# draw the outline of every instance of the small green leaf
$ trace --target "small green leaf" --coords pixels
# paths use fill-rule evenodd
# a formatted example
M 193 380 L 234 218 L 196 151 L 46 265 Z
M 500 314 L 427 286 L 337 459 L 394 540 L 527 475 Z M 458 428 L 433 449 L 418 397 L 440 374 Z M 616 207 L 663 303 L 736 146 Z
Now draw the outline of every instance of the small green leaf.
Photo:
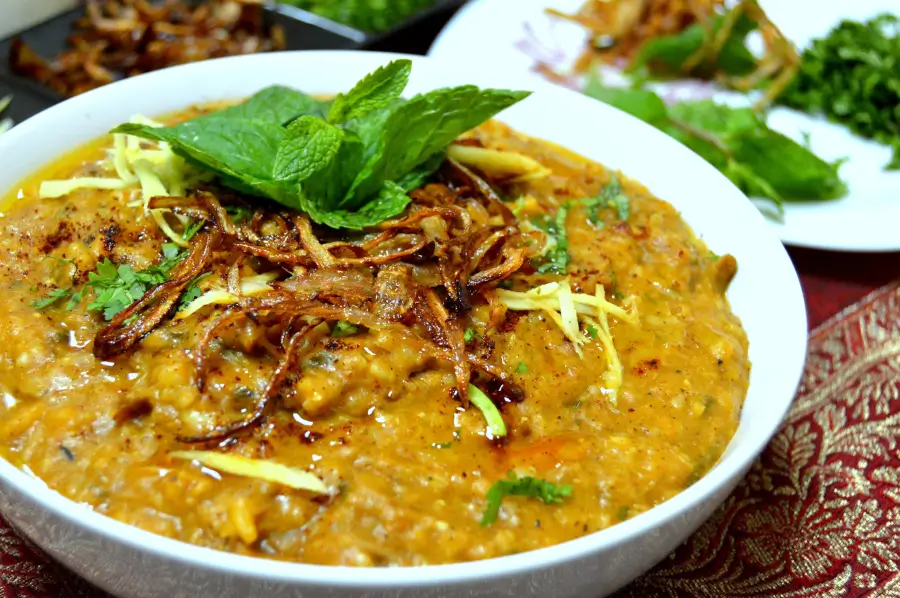
M 523 374 L 528 372 L 528 368 L 527 364 L 523 361 L 518 364 L 515 371 L 518 374 Z
M 464 336 L 464 343 L 468 344 L 480 338 L 480 336 L 475 328 L 470 327 L 465 329 Z
M 667 107 L 661 98 L 654 92 L 642 89 L 619 88 L 605 87 L 597 77 L 590 77 L 584 90 L 585 94 L 630 114 L 642 120 L 651 124 L 665 120 L 668 115 Z
M 334 99 L 328 114 L 328 121 L 334 124 L 339 124 L 362 117 L 370 113 L 390 106 L 393 101 L 400 97 L 408 82 L 412 66 L 412 62 L 406 58 L 392 62 L 369 74 L 356 84 L 354 88 L 346 94 L 340 94 Z
M 360 206 L 366 198 L 378 193 L 386 181 L 396 180 L 414 169 L 442 150 L 460 135 L 528 96 L 531 92 L 525 92 L 491 89 L 480 89 L 474 86 L 463 86 L 437 90 L 417 96 L 391 109 L 389 116 L 385 119 L 379 144 L 358 175 L 345 197 L 344 205 L 352 209 Z
M 486 495 L 487 505 L 480 523 L 482 527 L 488 526 L 497 520 L 503 499 L 512 496 L 520 496 L 539 500 L 545 504 L 561 503 L 572 495 L 572 487 L 568 485 L 558 485 L 530 476 L 520 478 L 513 472 L 509 472 L 507 479 L 496 481 Z
M 358 333 L 359 329 L 357 326 L 345 321 L 337 321 L 331 331 L 331 338 L 342 338 L 354 335 Z
M 72 287 L 68 288 L 55 288 L 44 298 L 36 300 L 31 303 L 31 306 L 39 310 L 45 309 L 63 299 L 68 298 L 72 295 Z
M 554 218 L 545 217 L 532 219 L 532 223 L 547 234 L 548 248 L 541 258 L 537 271 L 541 273 L 565 274 L 571 258 L 568 252 L 568 241 L 566 225 L 566 221 L 570 205 L 567 203 L 560 206 Z
M 327 167 L 338 154 L 343 137 L 343 131 L 320 118 L 306 115 L 294 120 L 287 128 L 287 136 L 280 143 L 275 159 L 273 170 L 274 180 L 296 183 L 302 182 L 317 172 Z

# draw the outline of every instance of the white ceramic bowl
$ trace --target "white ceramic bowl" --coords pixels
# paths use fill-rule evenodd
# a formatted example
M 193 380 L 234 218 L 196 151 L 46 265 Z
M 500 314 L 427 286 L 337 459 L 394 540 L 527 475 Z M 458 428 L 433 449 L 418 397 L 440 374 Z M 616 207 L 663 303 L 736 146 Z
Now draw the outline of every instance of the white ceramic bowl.
M 751 382 L 738 431 L 720 462 L 703 478 L 676 497 L 632 519 L 595 534 L 546 549 L 479 562 L 417 568 L 359 569 L 293 564 L 234 555 L 185 544 L 122 524 L 65 498 L 7 462 L 0 459 L 0 511 L 41 547 L 90 581 L 122 597 L 349 597 L 604 596 L 648 569 L 684 540 L 727 496 L 778 427 L 795 393 L 806 354 L 806 316 L 800 285 L 786 252 L 753 206 L 727 179 L 689 150 L 649 126 L 606 105 L 565 90 L 533 82 L 524 84 L 537 92 L 499 117 L 522 132 L 555 142 L 627 174 L 679 209 L 688 223 L 718 253 L 732 253 L 740 268 L 728 295 L 750 338 Z M 227 58 L 164 70 L 104 87 L 67 101 L 24 122 L 0 138 L 0 191 L 11 189 L 20 179 L 62 154 L 102 134 L 137 113 L 152 115 L 173 111 L 198 102 L 246 96 L 270 84 L 286 84 L 310 93 L 329 94 L 348 89 L 362 76 L 398 55 L 351 52 L 301 52 Z M 521 87 L 498 72 L 487 73 L 413 56 L 415 62 L 409 93 L 465 83 L 497 87 Z

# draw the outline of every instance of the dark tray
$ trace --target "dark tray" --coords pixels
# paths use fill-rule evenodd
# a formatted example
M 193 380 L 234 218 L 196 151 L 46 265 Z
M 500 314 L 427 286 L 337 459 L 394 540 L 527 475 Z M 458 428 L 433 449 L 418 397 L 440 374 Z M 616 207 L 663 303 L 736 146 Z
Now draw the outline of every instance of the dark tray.
M 287 5 L 266 5 L 264 9 L 268 23 L 283 27 L 285 34 L 287 50 L 340 49 L 364 49 L 425 54 L 437 33 L 462 4 L 465 0 L 438 0 L 435 4 L 387 31 L 379 33 L 367 33 L 329 20 L 309 12 Z M 67 48 L 66 41 L 73 30 L 74 22 L 85 14 L 80 7 L 63 13 L 22 31 L 13 34 L 0 42 L 0 98 L 11 93 L 14 97 L 9 109 L 2 115 L 19 122 L 63 100 L 56 92 L 39 83 L 11 72 L 8 60 L 13 38 L 20 37 L 40 55 L 50 59 Z

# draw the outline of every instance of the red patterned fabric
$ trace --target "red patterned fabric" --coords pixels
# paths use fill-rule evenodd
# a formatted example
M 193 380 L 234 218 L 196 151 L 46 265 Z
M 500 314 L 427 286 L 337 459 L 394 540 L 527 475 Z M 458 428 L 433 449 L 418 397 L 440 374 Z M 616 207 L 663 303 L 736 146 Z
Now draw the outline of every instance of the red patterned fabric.
M 732 598 L 751 597 L 783 598 L 900 596 L 900 430 L 900 286 L 888 285 L 851 308 L 844 308 L 886 282 L 900 278 L 899 255 L 853 255 L 791 250 L 807 299 L 810 328 L 841 312 L 812 332 L 807 370 L 794 407 L 785 424 L 739 488 L 693 537 L 653 570 L 617 594 L 616 598 Z M 105 594 L 67 571 L 19 536 L 0 517 L 0 598 L 107 598 Z

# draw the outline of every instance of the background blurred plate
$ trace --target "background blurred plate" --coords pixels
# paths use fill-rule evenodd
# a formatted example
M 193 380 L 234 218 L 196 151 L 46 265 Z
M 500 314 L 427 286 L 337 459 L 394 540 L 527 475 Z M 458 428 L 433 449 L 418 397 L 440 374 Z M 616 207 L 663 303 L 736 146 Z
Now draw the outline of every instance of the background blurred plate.
M 850 188 L 849 194 L 840 200 L 812 202 L 793 202 L 787 205 L 783 219 L 769 215 L 768 220 L 786 244 L 841 251 L 900 251 L 900 236 L 895 225 L 900 219 L 900 172 L 885 172 L 882 167 L 890 160 L 890 148 L 854 136 L 844 127 L 783 108 L 771 110 L 769 121 L 771 127 L 799 141 L 808 133 L 813 151 L 826 160 L 848 159 L 840 171 Z M 523 78 L 540 77 L 533 69 L 539 60 L 559 71 L 567 71 L 584 47 L 588 35 L 579 26 L 550 17 L 544 11 L 548 6 L 572 13 L 582 4 L 582 0 L 472 0 L 450 22 L 438 37 L 429 52 L 430 56 L 481 65 L 491 64 L 509 73 L 520 73 Z M 884 12 L 898 12 L 898 0 L 865 0 L 825 2 L 818 0 L 760 0 L 772 20 L 802 49 L 813 39 L 824 35 L 843 19 L 863 20 Z M 718 90 L 707 83 L 684 81 L 658 86 L 670 97 L 711 97 L 731 104 L 748 102 L 743 96 Z M 759 203 L 762 210 L 768 211 L 768 203 Z M 580 83 L 573 77 L 572 84 L 576 86 Z

